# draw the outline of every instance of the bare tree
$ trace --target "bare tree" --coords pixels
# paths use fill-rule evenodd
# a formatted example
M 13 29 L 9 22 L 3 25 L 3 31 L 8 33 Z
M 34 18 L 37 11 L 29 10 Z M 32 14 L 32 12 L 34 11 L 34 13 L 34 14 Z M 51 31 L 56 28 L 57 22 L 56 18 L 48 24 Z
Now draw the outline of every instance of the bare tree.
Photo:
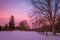
M 59 3 L 60 5 L 60 0 L 31 0 L 32 5 L 34 6 L 34 11 L 36 8 L 36 12 L 34 14 L 37 12 L 37 14 L 46 18 L 49 22 L 52 27 L 53 34 L 55 35 L 56 34 L 55 29 L 56 16 L 58 13 L 59 8 L 60 10 L 60 6 Z
M 44 28 L 44 27 L 46 27 L 46 18 L 44 16 L 42 16 L 42 14 L 40 14 L 41 13 L 41 11 L 39 11 L 38 9 L 32 10 L 32 14 L 30 15 L 30 17 L 32 20 L 31 21 L 34 21 L 34 24 L 35 26 L 34 26 L 36 28 L 36 30 L 38 30 L 38 28 L 42 28 L 40 30 L 42 30 L 44 36 L 44 31 L 46 31 L 46 34 L 47 34 L 47 28 Z M 44 28 L 44 29 L 43 29 Z M 46 30 L 45 29 L 46 29 Z

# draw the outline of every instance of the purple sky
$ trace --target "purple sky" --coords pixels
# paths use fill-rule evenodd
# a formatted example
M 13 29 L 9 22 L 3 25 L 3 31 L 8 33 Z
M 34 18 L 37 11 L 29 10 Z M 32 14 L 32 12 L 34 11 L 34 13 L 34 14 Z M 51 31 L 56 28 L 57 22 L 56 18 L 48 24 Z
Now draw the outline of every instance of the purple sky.
M 21 21 L 22 20 L 29 20 L 29 17 L 27 16 L 31 8 L 32 8 L 30 4 L 29 6 L 29 2 L 28 4 L 27 0 L 0 0 L 0 25 L 3 25 L 1 26 L 6 25 L 4 24 L 9 22 L 10 15 L 11 16 L 12 14 L 15 18 L 15 22 L 17 23 Z

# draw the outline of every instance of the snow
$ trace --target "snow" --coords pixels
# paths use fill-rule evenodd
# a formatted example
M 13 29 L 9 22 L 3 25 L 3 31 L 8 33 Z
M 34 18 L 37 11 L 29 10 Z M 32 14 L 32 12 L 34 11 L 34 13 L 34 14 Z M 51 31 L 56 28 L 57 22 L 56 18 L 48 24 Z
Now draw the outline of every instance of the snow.
M 48 36 L 40 34 L 41 33 L 30 31 L 1 31 L 0 34 L 0 40 L 60 40 L 60 34 L 60 33 L 56 33 L 59 34 L 59 35 L 48 35 Z M 51 33 L 50 32 L 50 34 L 51 34 Z

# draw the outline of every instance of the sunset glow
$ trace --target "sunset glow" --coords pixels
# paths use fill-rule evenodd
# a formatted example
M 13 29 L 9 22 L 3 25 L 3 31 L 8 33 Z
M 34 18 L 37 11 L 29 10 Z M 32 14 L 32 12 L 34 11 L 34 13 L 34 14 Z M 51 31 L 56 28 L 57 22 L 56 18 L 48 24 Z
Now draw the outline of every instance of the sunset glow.
M 28 13 L 31 8 L 30 5 L 29 7 L 26 1 L 27 0 L 0 0 L 0 25 L 5 25 L 3 24 L 8 22 L 11 15 L 13 15 L 15 19 L 16 22 L 18 22 L 22 20 L 29 20 L 28 16 L 27 18 Z

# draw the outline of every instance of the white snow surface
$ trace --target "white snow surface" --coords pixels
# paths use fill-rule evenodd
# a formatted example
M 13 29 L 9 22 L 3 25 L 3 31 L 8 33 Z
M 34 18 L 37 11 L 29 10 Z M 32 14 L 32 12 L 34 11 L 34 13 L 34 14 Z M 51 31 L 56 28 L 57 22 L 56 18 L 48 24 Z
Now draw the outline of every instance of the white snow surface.
M 60 33 L 56 33 L 59 34 L 59 35 L 52 35 L 52 33 L 49 33 L 49 35 L 47 36 L 46 35 L 43 35 L 41 33 L 38 33 L 38 32 L 33 32 L 33 31 L 2 31 L 0 32 L 0 40 L 60 40 Z M 51 35 L 50 35 L 51 34 Z

